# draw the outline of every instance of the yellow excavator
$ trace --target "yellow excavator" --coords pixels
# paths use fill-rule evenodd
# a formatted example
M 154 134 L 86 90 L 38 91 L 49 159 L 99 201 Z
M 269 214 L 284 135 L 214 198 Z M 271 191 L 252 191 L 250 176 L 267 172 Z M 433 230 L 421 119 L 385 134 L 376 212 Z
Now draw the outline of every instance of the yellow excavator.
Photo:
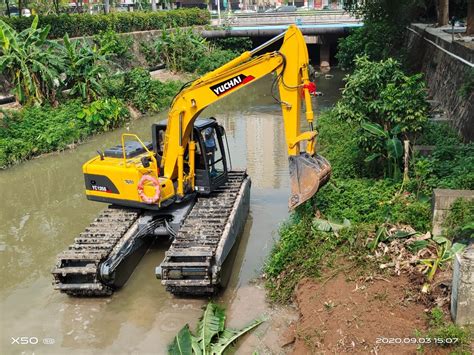
M 88 200 L 104 202 L 109 205 L 74 242 L 68 249 L 60 254 L 53 272 L 55 289 L 73 296 L 105 296 L 124 285 L 152 241 L 158 238 L 170 238 L 172 242 L 155 274 L 170 293 L 181 295 L 207 295 L 216 292 L 223 284 L 223 266 L 242 231 L 249 211 L 250 191 L 250 180 L 245 171 L 232 170 L 229 166 L 230 154 L 225 148 L 225 129 L 213 118 L 198 118 L 201 111 L 213 103 L 241 89 L 274 71 L 274 86 L 279 85 L 279 98 L 275 98 L 281 106 L 288 154 L 291 191 L 288 208 L 293 209 L 310 198 L 328 181 L 331 171 L 330 163 L 315 152 L 317 133 L 314 128 L 311 95 L 316 87 L 309 81 L 309 62 L 307 49 L 302 32 L 292 24 L 286 31 L 253 50 L 245 52 L 223 66 L 184 86 L 172 102 L 167 121 L 153 124 L 151 142 L 145 142 L 133 134 L 123 134 L 121 144 L 106 150 L 84 164 L 83 169 Z M 303 103 L 309 130 L 300 132 L 300 119 Z M 283 39 L 281 47 L 278 51 L 263 53 L 266 47 Z

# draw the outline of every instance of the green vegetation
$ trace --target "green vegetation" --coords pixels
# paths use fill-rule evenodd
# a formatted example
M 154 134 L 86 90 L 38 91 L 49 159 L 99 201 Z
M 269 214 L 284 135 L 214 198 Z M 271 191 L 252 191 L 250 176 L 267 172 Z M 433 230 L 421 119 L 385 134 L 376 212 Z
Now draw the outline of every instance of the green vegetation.
M 70 87 L 69 95 L 74 97 L 79 96 L 88 102 L 98 98 L 103 93 L 103 87 L 100 82 L 101 78 L 106 74 L 107 70 L 105 64 L 107 60 L 107 47 L 93 47 L 86 41 L 71 41 L 66 33 L 64 37 L 64 53 L 66 54 L 64 60 L 65 65 L 64 69 L 66 74 L 65 87 Z
M 427 118 L 428 106 L 426 102 L 426 96 L 425 85 L 420 74 L 411 76 L 404 75 L 400 63 L 393 59 L 389 59 L 381 61 L 370 61 L 367 56 L 355 58 L 356 67 L 354 73 L 346 77 L 346 84 L 341 99 L 336 106 L 335 111 L 339 118 L 348 122 L 353 122 L 360 125 L 357 132 L 359 146 L 365 154 L 365 161 L 374 163 L 378 168 L 381 164 L 385 167 L 385 175 L 399 180 L 401 174 L 400 170 L 403 153 L 402 140 L 407 139 L 416 132 L 420 131 Z M 375 170 L 380 174 L 380 168 Z
M 210 16 L 208 10 L 192 9 L 184 9 L 154 12 L 119 12 L 108 14 L 97 14 L 93 15 L 87 14 L 67 14 L 39 16 L 39 27 L 43 27 L 50 26 L 49 38 L 62 38 L 66 33 L 71 37 L 92 36 L 104 31 L 111 30 L 118 33 L 153 30 L 160 30 L 164 28 L 203 25 L 209 24 Z M 19 32 L 31 26 L 34 17 L 14 17 L 10 18 L 4 17 L 2 19 Z
M 411 169 L 414 175 L 408 186 L 411 191 L 415 191 L 420 196 L 429 196 L 433 188 L 464 189 L 474 189 L 474 143 L 463 143 L 460 138 L 453 129 L 446 124 L 428 122 L 424 126 L 414 144 L 427 145 L 434 145 L 435 149 L 431 155 L 427 157 L 418 156 L 413 159 L 411 165 Z
M 119 76 L 116 79 L 122 82 L 118 87 L 114 93 L 115 96 L 122 97 L 137 109 L 143 113 L 149 111 L 161 111 L 168 108 L 174 95 L 179 91 L 183 84 L 178 81 L 172 81 L 164 83 L 157 80 L 152 80 L 148 71 L 140 68 L 136 68 L 124 74 Z
M 394 57 L 400 59 L 404 56 L 401 50 L 403 46 L 405 28 L 418 13 L 419 7 L 424 5 L 418 0 L 402 0 L 398 1 L 388 0 L 368 0 L 363 2 L 355 0 L 347 0 L 343 3 L 347 10 L 358 17 L 363 19 L 364 23 L 363 27 L 355 30 L 352 34 L 345 38 L 340 40 L 338 51 L 336 57 L 343 68 L 353 68 L 355 57 L 367 55 L 370 60 L 378 61 Z
M 262 323 L 264 321 L 259 319 L 252 322 L 247 326 L 239 330 L 225 328 L 225 313 L 224 309 L 210 301 L 206 307 L 203 314 L 196 327 L 196 335 L 193 335 L 189 329 L 189 325 L 185 325 L 180 331 L 168 348 L 168 354 L 173 355 L 187 355 L 198 354 L 221 355 L 240 337 Z
M 153 47 L 142 45 L 142 49 L 146 56 L 158 58 L 169 69 L 176 72 L 186 72 L 195 73 L 202 75 L 219 67 L 238 56 L 241 52 L 248 49 L 251 45 L 251 41 L 247 38 L 226 40 L 217 40 L 210 42 L 195 32 L 191 29 L 182 29 L 178 28 L 173 31 L 163 31 L 160 37 L 155 40 Z
M 450 240 L 474 239 L 474 201 L 470 201 L 460 198 L 455 201 L 451 206 L 450 212 L 445 219 L 443 224 L 443 228 L 445 232 L 446 237 Z
M 452 347 L 450 354 L 471 354 L 470 349 L 471 342 L 474 340 L 472 332 L 469 328 L 461 327 L 454 324 L 449 321 L 446 321 L 446 317 L 442 309 L 435 307 L 430 312 L 427 317 L 429 327 L 426 332 L 415 331 L 415 336 L 419 337 L 432 339 L 432 343 L 428 345 L 420 345 L 418 350 L 423 353 L 429 353 L 429 350 L 438 346 L 445 347 Z
M 47 105 L 42 107 L 31 107 L 23 109 L 21 112 L 11 111 L 2 111 L 3 116 L 0 127 L 0 167 L 4 168 L 7 166 L 34 156 L 56 150 L 65 149 L 68 145 L 76 143 L 80 141 L 90 134 L 93 133 L 84 120 L 78 118 L 78 114 L 82 111 L 82 106 L 80 102 L 76 100 L 55 108 Z
M 130 52 L 131 47 L 133 43 L 133 40 L 131 36 L 124 35 L 120 35 L 110 29 L 106 31 L 102 31 L 98 34 L 94 36 L 94 41 L 99 48 L 106 48 L 106 51 L 112 61 L 120 64 L 119 67 L 125 67 L 127 62 L 131 60 L 133 56 Z
M 468 99 L 470 95 L 474 92 L 474 68 L 470 68 L 472 69 L 467 70 L 466 76 L 463 84 L 459 90 L 459 95 L 464 99 Z
M 14 87 L 15 96 L 20 103 L 40 104 L 46 99 L 50 97 L 54 97 L 57 90 L 58 83 L 55 83 L 63 66 L 62 62 L 55 51 L 55 43 L 45 40 L 50 30 L 49 25 L 38 30 L 38 17 L 34 17 L 30 27 L 18 33 L 0 19 L 0 72 L 5 73 L 10 77 Z
M 425 284 L 423 285 L 422 292 L 428 292 L 430 284 L 433 280 L 438 268 L 442 268 L 447 262 L 452 260 L 456 253 L 461 252 L 465 247 L 465 245 L 460 243 L 453 243 L 448 239 L 444 237 L 440 236 L 435 236 L 429 241 L 434 244 L 436 249 L 436 254 L 434 257 L 426 259 L 421 259 L 420 262 L 427 267 L 427 279 Z
M 424 86 L 421 76 L 406 76 L 394 59 L 375 62 L 364 57 L 358 58 L 355 72 L 346 78 L 346 86 L 343 91 L 342 98 L 335 108 L 322 114 L 318 121 L 319 139 L 319 152 L 331 162 L 333 174 L 329 184 L 322 188 L 313 199 L 300 207 L 280 229 L 280 236 L 265 267 L 269 297 L 275 302 L 289 302 L 297 284 L 303 277 L 320 277 L 323 270 L 340 269 L 348 266 L 352 269 L 362 270 L 371 266 L 370 258 L 380 242 L 388 243 L 394 238 L 409 238 L 410 233 L 388 234 L 388 227 L 408 225 L 423 234 L 431 228 L 431 206 L 428 198 L 435 187 L 473 188 L 474 160 L 474 144 L 464 144 L 454 131 L 449 127 L 428 122 Z M 391 157 L 389 141 L 407 139 L 413 144 L 433 144 L 437 147 L 430 157 L 411 156 L 409 167 L 408 181 L 400 181 L 395 174 L 391 174 L 388 165 Z M 430 248 L 424 263 L 429 282 L 438 267 L 442 267 L 462 245 L 445 238 L 432 238 L 413 243 L 409 248 L 415 251 L 425 248 Z M 456 205 L 454 209 L 455 216 L 448 220 L 451 230 L 460 230 L 472 234 L 472 207 Z M 338 265 L 334 262 L 342 255 L 349 265 Z M 366 157 L 378 152 L 377 164 Z M 396 169 L 401 169 L 401 161 L 396 160 Z M 382 165 L 387 173 L 381 175 Z
M 81 141 L 92 134 L 103 132 L 120 126 L 129 119 L 130 114 L 127 105 L 132 106 L 143 112 L 150 111 L 160 111 L 168 107 L 172 99 L 182 85 L 178 82 L 162 82 L 151 80 L 149 73 L 142 69 L 134 69 L 133 71 L 110 79 L 105 83 L 111 83 L 104 92 L 102 96 L 89 103 L 84 103 L 77 99 L 66 101 L 55 107 L 49 105 L 24 107 L 21 111 L 9 110 L 1 110 L 0 115 L 0 168 L 5 168 L 11 165 L 41 154 L 56 150 L 61 150 Z

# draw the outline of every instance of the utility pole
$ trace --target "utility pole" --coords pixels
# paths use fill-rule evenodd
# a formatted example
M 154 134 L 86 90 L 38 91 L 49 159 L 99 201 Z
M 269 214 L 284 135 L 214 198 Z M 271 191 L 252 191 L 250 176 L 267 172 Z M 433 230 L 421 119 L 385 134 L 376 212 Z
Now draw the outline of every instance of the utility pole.
M 157 11 L 157 7 L 156 0 L 151 0 L 151 4 L 152 10 L 153 12 Z
M 10 11 L 9 0 L 5 0 L 6 4 L 7 12 L 8 17 L 10 17 Z
M 105 14 L 108 14 L 110 11 L 110 4 L 109 0 L 104 0 L 104 10 Z
M 220 0 L 217 0 L 217 4 L 218 18 L 218 24 L 220 27 L 221 23 L 221 17 L 220 4 Z

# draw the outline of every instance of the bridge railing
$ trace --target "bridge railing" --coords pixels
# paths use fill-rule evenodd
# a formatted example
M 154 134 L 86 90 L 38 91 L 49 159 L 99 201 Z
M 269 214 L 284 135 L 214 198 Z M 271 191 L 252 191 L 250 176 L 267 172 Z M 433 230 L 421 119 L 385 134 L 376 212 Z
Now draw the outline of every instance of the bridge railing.
M 360 21 L 347 13 L 342 11 L 326 11 L 319 13 L 317 11 L 308 13 L 303 12 L 285 13 L 265 13 L 243 14 L 229 14 L 223 13 L 221 17 L 221 22 L 223 25 L 236 26 L 261 25 L 277 25 L 293 23 L 300 24 L 330 23 L 341 22 L 358 22 Z

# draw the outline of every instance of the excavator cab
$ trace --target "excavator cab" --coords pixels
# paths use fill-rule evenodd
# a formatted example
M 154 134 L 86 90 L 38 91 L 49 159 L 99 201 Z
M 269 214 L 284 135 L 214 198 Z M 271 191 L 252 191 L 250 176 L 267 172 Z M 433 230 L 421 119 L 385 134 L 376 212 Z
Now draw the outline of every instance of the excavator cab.
M 228 173 L 229 169 L 228 162 L 229 152 L 226 151 L 224 143 L 225 131 L 224 127 L 218 124 L 215 118 L 209 118 L 197 119 L 194 124 L 193 135 L 193 139 L 196 143 L 195 160 L 195 190 L 200 194 L 206 195 L 209 194 L 226 183 L 228 179 Z M 166 121 L 161 122 L 153 125 L 152 131 L 153 133 L 153 148 L 156 153 L 158 164 L 160 164 L 163 153 L 165 132 L 166 128 Z M 187 165 L 186 162 L 189 161 L 189 153 L 186 149 L 185 154 L 185 173 L 189 173 L 186 170 Z

